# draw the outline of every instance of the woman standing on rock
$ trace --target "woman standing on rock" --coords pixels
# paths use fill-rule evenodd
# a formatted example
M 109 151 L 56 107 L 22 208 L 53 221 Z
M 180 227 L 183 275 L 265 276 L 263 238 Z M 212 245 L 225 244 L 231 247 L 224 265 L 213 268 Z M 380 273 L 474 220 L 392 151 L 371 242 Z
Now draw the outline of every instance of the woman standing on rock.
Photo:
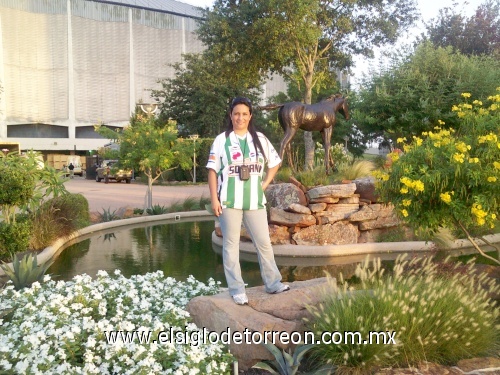
M 262 277 L 266 292 L 274 294 L 290 290 L 289 286 L 281 283 L 281 275 L 275 262 L 270 238 L 265 205 L 266 201 L 264 191 L 277 173 L 282 160 L 270 142 L 263 134 L 256 131 L 253 123 L 251 101 L 244 97 L 237 97 L 231 103 L 227 130 L 217 136 L 211 148 L 207 165 L 211 204 L 214 214 L 219 217 L 223 239 L 223 261 L 225 274 L 230 294 L 236 304 L 243 305 L 248 303 L 239 260 L 239 250 L 241 223 L 243 222 L 256 248 Z M 268 170 L 263 181 L 264 165 L 267 164 Z

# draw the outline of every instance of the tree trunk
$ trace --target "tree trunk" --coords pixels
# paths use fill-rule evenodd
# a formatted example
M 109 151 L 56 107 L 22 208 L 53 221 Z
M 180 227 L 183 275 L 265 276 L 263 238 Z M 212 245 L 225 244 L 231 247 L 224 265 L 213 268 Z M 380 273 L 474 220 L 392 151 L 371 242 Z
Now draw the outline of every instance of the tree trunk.
M 315 146 L 312 135 L 312 132 L 304 131 L 305 158 L 304 169 L 312 170 L 314 167 L 314 158 Z M 306 75 L 304 85 L 305 83 L 304 104 L 311 104 L 312 98 L 312 73 Z

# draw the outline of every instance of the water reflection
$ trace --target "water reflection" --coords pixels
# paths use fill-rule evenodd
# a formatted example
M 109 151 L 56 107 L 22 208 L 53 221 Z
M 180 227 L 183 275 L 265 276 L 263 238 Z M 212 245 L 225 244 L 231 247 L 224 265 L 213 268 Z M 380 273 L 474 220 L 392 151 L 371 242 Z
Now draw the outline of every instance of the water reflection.
M 170 276 L 182 281 L 192 274 L 198 280 L 205 281 L 212 277 L 226 287 L 221 255 L 213 252 L 211 242 L 211 234 L 214 229 L 214 221 L 183 222 L 143 227 L 125 227 L 115 228 L 112 232 L 96 234 L 68 247 L 61 252 L 48 272 L 54 275 L 55 279 L 69 280 L 76 275 L 85 273 L 94 277 L 98 270 L 105 270 L 110 273 L 118 269 L 127 277 L 136 274 L 142 274 L 162 270 L 166 276 Z M 242 261 L 242 270 L 245 281 L 251 286 L 262 285 L 258 264 L 251 261 Z

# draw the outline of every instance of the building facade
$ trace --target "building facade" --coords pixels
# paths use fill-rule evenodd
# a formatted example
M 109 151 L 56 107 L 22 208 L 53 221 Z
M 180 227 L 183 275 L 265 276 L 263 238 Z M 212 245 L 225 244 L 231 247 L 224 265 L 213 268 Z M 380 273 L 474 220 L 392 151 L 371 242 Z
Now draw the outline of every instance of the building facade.
M 22 150 L 32 149 L 47 152 L 83 153 L 104 146 L 108 141 L 94 132 L 94 124 L 122 127 L 127 124 L 138 102 L 151 102 L 149 90 L 159 88 L 158 79 L 173 77 L 174 69 L 168 65 L 181 61 L 181 54 L 201 52 L 204 47 L 194 34 L 202 14 L 196 7 L 172 0 L 0 0 L 0 82 L 2 89 L 0 96 L 0 142 L 19 142 Z M 285 89 L 284 82 L 278 77 L 266 87 L 267 97 Z

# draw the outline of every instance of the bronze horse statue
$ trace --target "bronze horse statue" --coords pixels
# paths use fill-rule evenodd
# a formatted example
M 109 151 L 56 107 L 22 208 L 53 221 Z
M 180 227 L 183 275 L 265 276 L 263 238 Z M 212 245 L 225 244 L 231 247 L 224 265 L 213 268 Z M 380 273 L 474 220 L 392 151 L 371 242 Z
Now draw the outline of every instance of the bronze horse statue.
M 326 174 L 329 174 L 330 164 L 330 152 L 331 138 L 336 121 L 336 113 L 337 111 L 343 115 L 347 121 L 350 117 L 347 100 L 339 94 L 335 94 L 318 103 L 309 105 L 298 102 L 291 102 L 280 105 L 278 116 L 279 121 L 285 133 L 280 146 L 280 157 L 283 160 L 285 150 L 289 150 L 290 143 L 299 128 L 308 131 L 321 131 L 325 153 L 325 162 Z

